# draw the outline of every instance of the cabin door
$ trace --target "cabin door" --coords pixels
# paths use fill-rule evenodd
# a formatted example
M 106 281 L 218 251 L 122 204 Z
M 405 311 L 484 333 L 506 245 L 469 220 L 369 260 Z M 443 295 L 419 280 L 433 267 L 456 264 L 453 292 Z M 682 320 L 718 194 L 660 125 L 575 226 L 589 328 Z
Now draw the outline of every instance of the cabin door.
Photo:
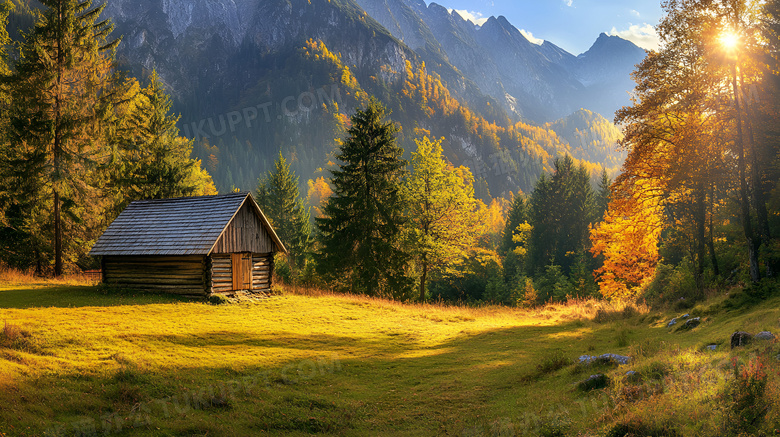
M 252 290 L 252 257 L 251 253 L 231 253 L 232 274 L 233 290 Z

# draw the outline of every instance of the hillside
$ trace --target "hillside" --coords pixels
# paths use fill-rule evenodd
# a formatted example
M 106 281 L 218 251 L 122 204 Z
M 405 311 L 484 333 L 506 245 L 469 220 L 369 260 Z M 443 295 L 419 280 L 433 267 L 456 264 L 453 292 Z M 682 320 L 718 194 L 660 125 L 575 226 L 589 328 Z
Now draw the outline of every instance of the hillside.
M 766 397 L 754 397 L 755 406 L 768 402 L 764 429 L 776 428 L 779 420 L 777 363 L 778 343 L 759 343 L 730 352 L 727 340 L 733 331 L 778 330 L 777 297 L 757 306 L 728 311 L 722 296 L 687 311 L 704 321 L 691 331 L 665 325 L 680 312 L 616 307 L 593 301 L 548 306 L 538 310 L 420 306 L 346 296 L 285 294 L 258 302 L 216 306 L 163 296 L 110 293 L 87 285 L 5 283 L 0 285 L 0 315 L 6 324 L 0 339 L 0 436 L 114 434 L 129 435 L 238 435 L 245 434 L 300 435 L 315 433 L 343 435 L 584 435 L 618 435 L 619 430 L 634 429 L 652 435 L 720 435 L 725 418 L 734 410 L 722 393 L 735 381 L 731 363 L 758 363 L 754 357 L 761 355 L 768 378 Z M 633 356 L 628 365 L 595 367 L 574 364 L 580 355 L 614 353 Z M 586 392 L 576 386 L 593 373 L 605 373 L 613 382 L 609 387 Z M 718 344 L 714 353 L 704 346 Z M 626 377 L 630 369 L 640 376 Z

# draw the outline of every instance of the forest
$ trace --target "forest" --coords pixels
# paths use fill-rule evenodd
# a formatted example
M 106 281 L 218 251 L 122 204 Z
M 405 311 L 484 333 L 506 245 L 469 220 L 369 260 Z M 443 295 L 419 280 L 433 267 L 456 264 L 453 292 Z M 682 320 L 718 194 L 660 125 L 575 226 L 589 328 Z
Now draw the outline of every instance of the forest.
M 599 137 L 617 139 L 625 160 L 618 172 L 592 163 L 610 161 L 606 145 L 571 126 L 592 121 L 586 110 L 566 120 L 541 126 L 486 121 L 453 98 L 439 78 L 408 62 L 402 80 L 364 87 L 321 41 L 310 40 L 298 51 L 298 62 L 320 66 L 322 75 L 332 75 L 355 110 L 347 114 L 334 102 L 325 103 L 315 127 L 320 138 L 334 138 L 330 144 L 298 144 L 281 150 L 268 172 L 250 142 L 237 136 L 231 155 L 221 156 L 223 147 L 185 138 L 178 129 L 170 95 L 155 72 L 139 81 L 118 66 L 111 21 L 100 18 L 103 6 L 71 0 L 45 0 L 33 27 L 12 42 L 7 23 L 15 3 L 3 2 L 0 22 L 0 262 L 9 267 L 54 276 L 99 265 L 86 254 L 98 236 L 131 200 L 217 194 L 252 182 L 255 197 L 291 253 L 276 260 L 278 277 L 285 283 L 408 301 L 531 306 L 579 297 L 661 300 L 689 305 L 713 293 L 741 283 L 758 296 L 773 292 L 780 263 L 780 201 L 778 148 L 780 135 L 780 2 L 670 0 L 664 3 L 665 16 L 656 29 L 663 44 L 636 67 L 633 104 L 618 111 L 615 120 L 622 133 L 605 130 Z M 486 175 L 456 146 L 457 139 L 438 136 L 423 124 L 407 130 L 410 119 L 460 126 L 463 137 L 478 137 L 494 161 Z M 256 175 L 232 174 L 237 162 L 255 163 Z M 507 190 L 512 175 L 522 179 L 529 192 Z M 292 163 L 316 174 L 303 184 Z M 573 137 L 596 146 L 577 149 Z M 501 194 L 492 197 L 490 187 L 501 187 Z

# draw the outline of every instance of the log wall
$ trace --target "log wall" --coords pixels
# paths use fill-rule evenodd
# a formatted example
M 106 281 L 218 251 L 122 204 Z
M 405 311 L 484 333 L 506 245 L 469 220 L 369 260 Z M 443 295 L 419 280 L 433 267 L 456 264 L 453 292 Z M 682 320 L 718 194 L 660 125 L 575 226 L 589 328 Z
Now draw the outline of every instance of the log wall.
M 233 284 L 232 263 L 230 254 L 215 254 L 209 257 L 208 263 L 210 275 L 208 284 L 210 293 L 224 293 L 233 291 Z M 270 290 L 272 284 L 273 264 L 273 253 L 260 254 L 256 253 L 252 255 L 252 291 L 266 291 Z
M 230 254 L 215 254 L 210 257 L 210 293 L 215 293 L 228 292 L 233 290 L 232 277 L 232 267 Z
M 268 253 L 264 254 L 253 254 L 253 289 L 260 291 L 269 291 L 272 285 L 273 263 L 273 253 Z
M 206 257 L 198 255 L 188 256 L 155 256 L 151 255 L 139 256 L 106 256 L 102 260 L 103 282 L 137 290 L 166 292 L 194 297 L 202 297 L 206 295 L 206 282 L 207 276 Z

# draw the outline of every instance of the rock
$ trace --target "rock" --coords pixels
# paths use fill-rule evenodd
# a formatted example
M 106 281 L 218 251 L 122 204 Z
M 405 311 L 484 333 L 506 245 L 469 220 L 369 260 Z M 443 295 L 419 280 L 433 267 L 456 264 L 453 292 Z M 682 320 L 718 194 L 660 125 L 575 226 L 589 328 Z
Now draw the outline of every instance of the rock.
M 681 316 L 681 318 L 686 319 L 690 317 L 690 315 L 688 314 L 683 314 L 685 315 Z
M 701 322 L 700 317 L 697 317 L 689 319 L 684 323 L 683 328 L 690 329 L 694 328 L 700 324 Z
M 631 359 L 631 357 L 614 354 L 610 353 L 606 353 L 599 356 L 583 355 L 579 357 L 579 363 L 590 364 L 596 362 L 602 364 L 627 364 Z
M 767 331 L 762 331 L 755 335 L 754 339 L 766 340 L 770 341 L 775 339 L 776 337 L 771 332 Z
M 591 391 L 591 390 L 604 388 L 608 386 L 610 382 L 609 378 L 605 375 L 601 374 L 592 375 L 587 379 L 578 383 L 578 389 L 585 391 Z
M 670 327 L 676 324 L 677 322 L 677 318 L 673 318 L 667 323 L 667 327 Z
M 743 331 L 739 331 L 732 334 L 730 342 L 731 348 L 732 350 L 736 347 L 740 347 L 744 346 L 748 344 L 752 341 L 753 337 L 752 335 Z
M 711 351 L 715 351 L 717 347 L 717 345 L 713 344 L 711 345 L 706 346 L 707 349 Z
M 627 371 L 625 375 L 628 376 L 633 376 L 637 374 L 637 372 L 632 370 L 631 371 Z

